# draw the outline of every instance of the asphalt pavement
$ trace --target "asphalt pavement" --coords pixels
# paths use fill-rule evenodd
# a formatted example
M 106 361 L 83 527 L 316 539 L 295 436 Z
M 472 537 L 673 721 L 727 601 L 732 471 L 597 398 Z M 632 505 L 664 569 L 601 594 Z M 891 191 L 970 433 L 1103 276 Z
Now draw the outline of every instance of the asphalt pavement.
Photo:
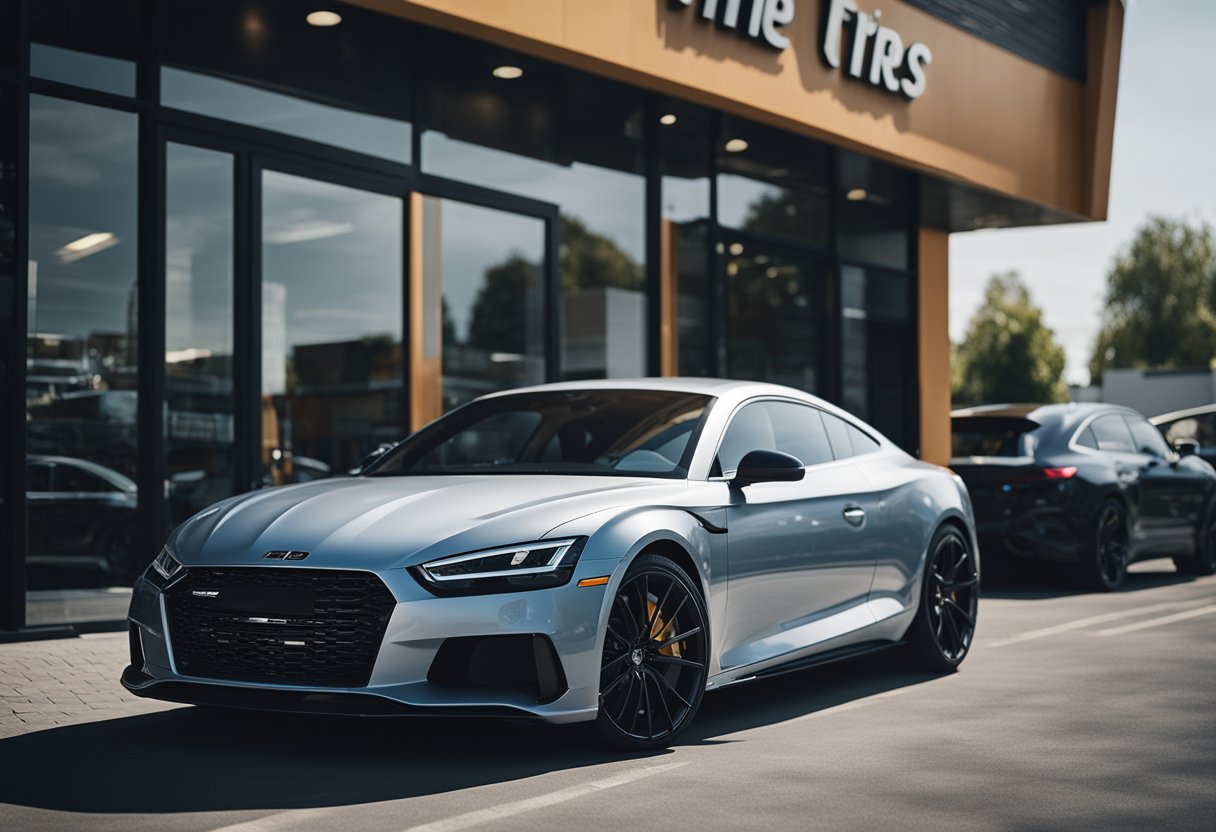
M 588 747 L 567 729 L 494 721 L 328 718 L 211 711 L 132 700 L 116 688 L 126 649 L 123 635 L 0 646 L 0 777 L 0 830 L 221 830 L 228 832 L 535 830 L 873 829 L 992 830 L 1101 829 L 1213 829 L 1216 823 L 1216 578 L 1191 579 L 1176 574 L 1167 560 L 1134 566 L 1124 591 L 1108 595 L 1081 594 L 1041 584 L 1007 584 L 986 590 L 973 652 L 957 674 L 936 676 L 910 672 L 888 652 L 708 694 L 696 723 L 671 750 L 629 757 Z

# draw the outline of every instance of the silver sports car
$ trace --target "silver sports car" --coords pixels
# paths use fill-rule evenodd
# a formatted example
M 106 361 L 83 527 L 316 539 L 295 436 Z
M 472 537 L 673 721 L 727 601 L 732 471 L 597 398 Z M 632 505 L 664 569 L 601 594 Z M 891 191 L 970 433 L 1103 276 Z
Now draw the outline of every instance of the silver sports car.
M 401 442 L 355 475 L 253 492 L 221 502 L 183 522 L 136 585 L 130 611 L 131 662 L 121 681 L 140 696 L 197 704 L 350 714 L 469 714 L 536 717 L 554 723 L 581 723 L 606 742 L 640 749 L 667 744 L 691 722 L 706 691 L 896 644 L 927 669 L 952 671 L 969 652 L 976 619 L 979 567 L 972 512 L 966 488 L 950 471 L 914 460 L 867 425 L 814 396 L 780 386 L 705 378 L 558 383 L 487 396 L 460 407 Z

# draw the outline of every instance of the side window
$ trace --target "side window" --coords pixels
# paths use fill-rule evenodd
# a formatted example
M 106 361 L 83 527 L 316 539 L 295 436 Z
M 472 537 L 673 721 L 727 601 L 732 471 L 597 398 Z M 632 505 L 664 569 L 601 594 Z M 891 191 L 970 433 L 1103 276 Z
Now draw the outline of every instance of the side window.
M 797 458 L 806 466 L 821 464 L 834 459 L 820 411 L 808 406 L 786 402 L 767 402 L 763 404 L 769 411 L 773 424 L 777 450 Z
M 736 470 L 743 456 L 754 450 L 776 450 L 776 438 L 771 418 L 764 402 L 748 404 L 736 413 L 729 424 L 719 449 L 718 460 L 723 473 Z
M 1193 440 L 1200 443 L 1201 451 L 1209 453 L 1216 447 L 1216 414 L 1202 414 L 1195 416 L 1182 418 L 1163 426 L 1166 432 L 1166 438 L 1171 445 L 1181 440 Z
M 1076 438 L 1075 443 L 1082 447 L 1098 450 L 1099 446 L 1091 428 L 1087 427 Z
M 1150 455 L 1162 459 L 1170 457 L 1170 450 L 1159 430 L 1142 418 L 1128 417 L 1127 421 L 1129 425 L 1139 453 Z
M 60 464 L 55 467 L 54 476 L 55 490 L 61 492 L 95 493 L 111 490 L 103 480 L 89 472 L 71 465 Z
M 867 434 L 850 424 L 846 423 L 852 445 L 853 455 L 860 455 L 876 451 L 881 447 L 879 443 Z
M 32 492 L 47 492 L 51 491 L 51 466 L 46 463 L 34 463 L 27 466 L 27 491 Z
M 1090 427 L 1097 442 L 1098 449 L 1102 451 L 1121 453 L 1134 453 L 1136 445 L 1127 424 L 1120 414 L 1109 414 L 1095 419 Z
M 832 461 L 833 455 L 820 411 L 808 406 L 790 402 L 764 401 L 746 405 L 734 417 L 728 427 L 719 451 L 718 460 L 722 472 L 736 470 L 744 455 L 753 450 L 774 450 L 794 456 L 806 466 Z
M 850 426 L 843 420 L 831 414 L 824 413 L 822 417 L 828 434 L 835 459 L 839 460 L 847 458 L 853 455 L 852 442 L 850 438 Z

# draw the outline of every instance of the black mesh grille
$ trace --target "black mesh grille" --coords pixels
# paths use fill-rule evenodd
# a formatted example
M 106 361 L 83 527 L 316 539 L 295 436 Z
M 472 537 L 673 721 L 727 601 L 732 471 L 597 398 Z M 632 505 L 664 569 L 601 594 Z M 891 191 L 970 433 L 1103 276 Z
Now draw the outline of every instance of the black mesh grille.
M 395 600 L 381 580 L 368 572 L 287 568 L 192 569 L 166 593 L 166 602 L 171 643 L 178 672 L 185 675 L 226 680 L 329 687 L 361 687 L 367 685 Z

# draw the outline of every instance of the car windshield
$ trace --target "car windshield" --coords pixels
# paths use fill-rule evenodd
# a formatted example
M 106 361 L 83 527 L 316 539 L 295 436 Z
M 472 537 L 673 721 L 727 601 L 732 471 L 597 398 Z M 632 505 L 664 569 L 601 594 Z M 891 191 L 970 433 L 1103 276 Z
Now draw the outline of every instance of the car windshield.
M 409 438 L 366 471 L 369 476 L 460 474 L 574 474 L 684 478 L 704 419 L 714 399 L 706 395 L 660 390 L 591 389 L 513 394 L 476 401 L 457 409 Z

